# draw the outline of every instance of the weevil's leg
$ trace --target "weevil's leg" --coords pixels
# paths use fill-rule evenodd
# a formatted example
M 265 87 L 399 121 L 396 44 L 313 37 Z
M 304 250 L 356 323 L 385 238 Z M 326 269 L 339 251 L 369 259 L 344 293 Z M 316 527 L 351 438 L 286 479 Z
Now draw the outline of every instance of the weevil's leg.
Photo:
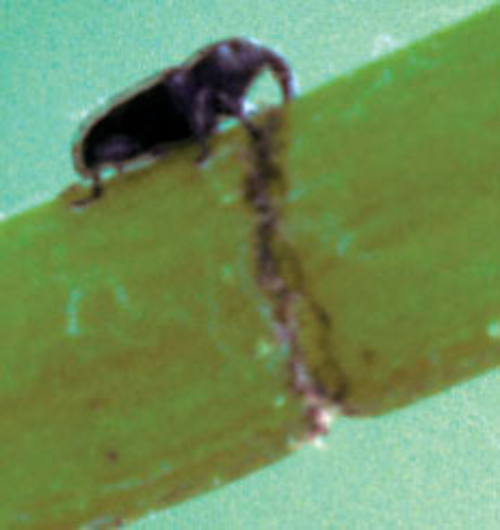
M 205 88 L 198 93 L 195 99 L 190 120 L 196 141 L 200 144 L 201 150 L 200 154 L 196 160 L 197 164 L 201 164 L 210 156 L 210 149 L 208 139 L 215 128 L 217 124 L 217 115 L 212 100 L 212 95 L 210 90 Z
M 259 134 L 259 128 L 255 125 L 244 111 L 242 105 L 241 108 L 234 115 L 240 122 L 247 131 L 252 138 L 256 139 Z
M 85 176 L 92 179 L 92 185 L 90 195 L 82 199 L 72 202 L 72 206 L 78 208 L 86 206 L 92 202 L 93 202 L 102 196 L 104 192 L 104 189 L 98 172 L 93 172 L 91 173 L 87 173 Z
M 197 165 L 201 165 L 209 158 L 210 154 L 210 148 L 208 142 L 208 135 L 201 135 L 197 137 L 197 141 L 199 144 L 201 149 L 199 154 L 196 159 L 196 163 Z
M 266 64 L 270 69 L 275 78 L 280 85 L 283 96 L 284 102 L 288 102 L 294 95 L 296 90 L 295 87 L 295 81 L 292 70 L 286 60 L 281 56 L 279 54 L 268 48 L 263 48 L 263 58 Z
M 258 137 L 259 131 L 258 127 L 251 121 L 249 117 L 245 112 L 244 107 L 244 103 L 242 99 L 235 99 L 228 95 L 223 93 L 219 95 L 219 100 L 221 104 L 229 115 L 233 116 L 239 120 L 242 125 L 247 131 L 251 137 L 256 138 Z

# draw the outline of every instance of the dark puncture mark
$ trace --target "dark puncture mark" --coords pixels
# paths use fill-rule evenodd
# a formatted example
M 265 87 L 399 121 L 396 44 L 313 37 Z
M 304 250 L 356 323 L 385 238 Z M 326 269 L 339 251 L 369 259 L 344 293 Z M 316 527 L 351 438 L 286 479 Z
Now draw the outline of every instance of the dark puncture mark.
M 108 450 L 105 454 L 107 461 L 113 463 L 117 462 L 119 459 L 119 453 L 115 450 Z
M 103 409 L 106 405 L 108 401 L 107 399 L 99 398 L 91 398 L 86 402 L 86 406 L 91 410 L 96 410 Z
M 332 324 L 329 314 L 315 300 L 310 292 L 298 257 L 282 230 L 283 212 L 287 190 L 286 172 L 282 164 L 284 116 L 282 109 L 273 109 L 265 114 L 263 120 L 254 126 L 250 132 L 250 164 L 245 184 L 245 199 L 255 213 L 257 221 L 255 229 L 256 271 L 258 282 L 273 308 L 277 337 L 290 353 L 290 376 L 292 389 L 304 398 L 308 423 L 308 436 L 309 440 L 328 433 L 329 411 L 334 405 L 339 405 L 346 392 L 344 378 L 332 355 L 333 349 L 330 342 Z

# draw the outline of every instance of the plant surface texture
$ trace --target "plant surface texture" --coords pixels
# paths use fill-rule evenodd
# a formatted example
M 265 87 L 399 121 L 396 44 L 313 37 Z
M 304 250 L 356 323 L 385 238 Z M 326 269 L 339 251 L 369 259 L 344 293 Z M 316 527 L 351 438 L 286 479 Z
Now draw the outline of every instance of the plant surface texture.
M 496 244 L 500 222 L 500 8 L 494 7 L 319 89 L 283 109 L 272 109 L 258 116 L 253 137 L 238 129 L 212 139 L 212 157 L 202 169 L 195 164 L 196 147 L 183 146 L 151 167 L 109 180 L 104 198 L 77 212 L 70 202 L 87 191 L 74 186 L 52 201 L 0 223 L 0 289 L 5 303 L 0 308 L 0 433 L 0 529 L 111 528 L 221 485 L 274 462 L 326 430 L 325 414 L 330 407 L 350 416 L 379 415 L 414 402 L 500 364 L 500 245 Z

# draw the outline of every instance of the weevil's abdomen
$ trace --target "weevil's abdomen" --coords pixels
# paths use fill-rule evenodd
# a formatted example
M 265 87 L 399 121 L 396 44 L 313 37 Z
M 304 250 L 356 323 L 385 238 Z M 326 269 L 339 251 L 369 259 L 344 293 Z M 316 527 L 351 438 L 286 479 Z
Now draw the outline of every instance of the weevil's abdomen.
M 75 158 L 75 166 L 80 171 L 82 164 L 86 170 L 96 170 L 104 166 L 118 166 L 144 155 L 154 155 L 163 150 L 170 144 L 192 138 L 192 129 L 184 111 L 176 101 L 168 87 L 160 82 L 113 106 L 104 114 L 89 125 L 80 141 L 79 150 L 75 150 L 75 157 L 80 157 L 80 163 Z

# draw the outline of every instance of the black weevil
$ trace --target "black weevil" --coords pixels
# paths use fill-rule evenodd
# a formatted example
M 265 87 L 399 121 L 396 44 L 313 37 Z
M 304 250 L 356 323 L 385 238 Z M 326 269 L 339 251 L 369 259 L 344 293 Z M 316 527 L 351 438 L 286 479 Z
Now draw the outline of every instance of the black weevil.
M 180 66 L 165 70 L 111 99 L 104 110 L 90 116 L 82 125 L 72 150 L 74 167 L 81 176 L 92 180 L 92 190 L 89 196 L 72 204 L 76 206 L 83 206 L 95 200 L 103 194 L 101 171 L 107 168 L 121 171 L 132 162 L 143 160 L 153 160 L 167 151 L 173 144 L 188 140 L 197 141 L 201 146 L 201 153 L 196 161 L 201 162 L 209 156 L 208 139 L 217 129 L 219 121 L 224 117 L 235 117 L 253 134 L 254 129 L 244 110 L 245 95 L 252 82 L 263 69 L 268 67 L 279 84 L 286 103 L 293 95 L 293 77 L 290 67 L 283 57 L 274 51 L 252 40 L 243 38 L 232 38 L 205 47 Z

